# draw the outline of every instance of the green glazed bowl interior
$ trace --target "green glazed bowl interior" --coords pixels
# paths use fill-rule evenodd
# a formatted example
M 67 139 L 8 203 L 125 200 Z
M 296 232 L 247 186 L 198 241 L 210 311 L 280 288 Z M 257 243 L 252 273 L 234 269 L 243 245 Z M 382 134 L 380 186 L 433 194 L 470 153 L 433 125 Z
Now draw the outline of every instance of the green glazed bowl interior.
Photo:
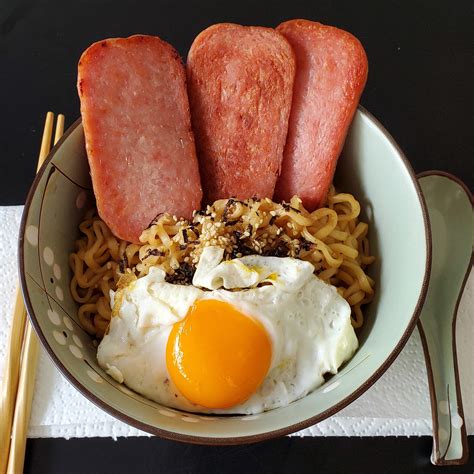
M 337 168 L 335 183 L 339 190 L 352 193 L 361 202 L 362 216 L 370 225 L 371 252 L 378 258 L 369 272 L 376 282 L 376 298 L 365 310 L 365 325 L 359 333 L 360 347 L 353 358 L 334 376 L 312 393 L 288 406 L 252 416 L 200 416 L 161 406 L 131 391 L 108 376 L 99 366 L 96 359 L 96 343 L 79 325 L 76 315 L 77 307 L 69 292 L 70 271 L 67 259 L 78 236 L 78 226 L 86 209 L 94 204 L 85 149 L 82 125 L 79 120 L 72 126 L 53 150 L 35 180 L 27 199 L 21 225 L 19 245 L 20 273 L 23 292 L 28 312 L 43 345 L 63 375 L 90 400 L 110 414 L 135 427 L 170 439 L 207 444 L 232 444 L 260 441 L 299 430 L 314 424 L 335 413 L 355 399 L 371 386 L 389 366 L 404 345 L 414 327 L 425 296 L 430 267 L 431 245 L 424 202 L 412 170 L 395 142 L 377 121 L 363 108 L 358 109 Z

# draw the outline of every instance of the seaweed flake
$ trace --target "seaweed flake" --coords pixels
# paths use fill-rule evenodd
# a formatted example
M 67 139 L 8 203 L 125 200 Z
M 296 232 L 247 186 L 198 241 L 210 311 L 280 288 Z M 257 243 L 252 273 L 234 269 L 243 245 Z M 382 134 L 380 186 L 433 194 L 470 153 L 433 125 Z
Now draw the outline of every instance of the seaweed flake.
M 160 212 L 154 217 L 147 227 L 148 228 L 157 223 L 159 219 L 163 214 L 164 216 L 164 212 Z
M 148 249 L 144 257 L 144 259 L 148 258 L 150 256 L 156 256 L 158 257 L 165 256 L 165 252 L 161 251 L 157 249 Z
M 303 250 L 310 250 L 313 244 L 309 241 L 307 240 L 303 237 L 301 237 L 299 243 L 300 241 L 300 249 Z
M 268 256 L 283 257 L 287 257 L 289 254 L 289 250 L 286 243 L 282 241 L 279 241 L 277 245 L 274 247 L 267 250 L 263 253 L 263 255 Z
M 238 258 L 242 256 L 251 255 L 255 254 L 256 253 L 255 249 L 254 249 L 247 245 L 241 240 L 239 240 L 234 247 L 231 252 L 231 258 Z
M 172 275 L 168 274 L 165 277 L 165 281 L 172 284 L 191 285 L 192 281 L 195 271 L 195 267 L 188 263 L 184 262 L 176 269 Z
M 129 266 L 127 255 L 124 253 L 122 257 L 119 261 L 118 263 L 119 265 L 119 269 L 120 273 L 125 273 L 125 269 L 128 268 L 128 264 Z
M 225 221 L 230 210 L 231 206 L 233 206 L 235 202 L 236 201 L 232 198 L 229 198 L 226 203 L 224 207 L 223 214 L 223 220 Z

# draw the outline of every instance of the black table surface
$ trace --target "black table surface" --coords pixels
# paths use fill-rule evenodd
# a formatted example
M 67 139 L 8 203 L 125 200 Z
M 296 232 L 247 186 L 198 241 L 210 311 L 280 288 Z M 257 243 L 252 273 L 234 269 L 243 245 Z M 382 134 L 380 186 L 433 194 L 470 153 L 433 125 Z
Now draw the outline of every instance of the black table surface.
M 474 40 L 471 4 L 469 0 L 452 2 L 430 1 L 363 1 L 293 0 L 266 2 L 243 0 L 230 2 L 157 0 L 151 1 L 67 0 L 3 0 L 0 5 L 0 102 L 2 115 L 0 141 L 0 205 L 22 204 L 33 177 L 46 110 L 65 113 L 67 127 L 79 116 L 79 104 L 76 91 L 77 62 L 82 51 L 93 42 L 107 37 L 126 36 L 137 33 L 156 34 L 174 45 L 184 58 L 195 35 L 210 24 L 221 22 L 274 26 L 285 19 L 306 18 L 347 29 L 361 40 L 367 51 L 370 67 L 369 78 L 361 103 L 383 123 L 403 149 L 416 172 L 437 168 L 456 174 L 472 189 L 474 181 L 472 126 L 473 94 L 472 44 Z M 206 447 L 186 445 L 155 438 L 53 440 L 28 440 L 25 472 L 51 473 L 60 472 L 312 472 L 320 470 L 330 472 L 436 472 L 429 462 L 432 441 L 428 437 L 390 438 L 283 438 L 256 445 L 233 447 Z M 474 472 L 472 457 L 469 466 L 436 470 L 440 472 Z M 474 442 L 471 436 L 470 445 L 474 451 Z

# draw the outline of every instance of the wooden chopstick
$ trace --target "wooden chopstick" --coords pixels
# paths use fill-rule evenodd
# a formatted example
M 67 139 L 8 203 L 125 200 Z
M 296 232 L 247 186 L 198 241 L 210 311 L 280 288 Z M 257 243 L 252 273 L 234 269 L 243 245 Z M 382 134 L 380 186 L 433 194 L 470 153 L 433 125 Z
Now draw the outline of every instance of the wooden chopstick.
M 37 337 L 29 321 L 26 324 L 26 333 L 23 347 L 21 368 L 12 427 L 11 442 L 7 470 L 7 474 L 15 474 L 23 472 L 24 459 L 25 455 L 27 435 L 27 431 L 30 417 L 35 382 L 36 370 L 39 352 L 39 346 Z
M 17 473 L 23 470 L 27 433 L 34 390 L 36 370 L 39 350 L 38 340 L 31 325 L 27 320 L 25 325 L 26 313 L 21 296 L 17 301 L 17 305 L 21 304 L 22 311 L 18 310 L 23 321 L 14 319 L 12 323 L 12 335 L 14 326 L 21 325 L 26 327 L 22 353 L 16 346 L 13 354 L 11 347 L 9 354 L 16 363 L 16 375 L 17 385 L 15 406 L 6 407 L 11 420 L 12 413 L 14 413 L 11 428 L 11 445 L 10 441 L 10 432 L 8 432 L 6 443 L 10 446 L 6 448 L 8 460 L 6 472 L 11 473 Z M 38 172 L 50 150 L 53 127 L 54 113 L 48 112 L 46 118 L 37 168 Z M 59 114 L 57 118 L 54 145 L 64 132 L 64 116 Z M 17 314 L 17 307 L 15 307 L 15 317 Z M 8 379 L 3 382 L 8 385 Z M 18 381 L 18 369 L 20 371 Z M 17 333 L 18 328 L 14 327 Z M 21 356 L 21 367 L 20 364 L 20 354 Z
M 46 116 L 45 124 L 42 139 L 41 146 L 38 159 L 37 167 L 36 171 L 38 172 L 50 151 L 53 129 L 54 115 L 52 112 L 48 112 Z
M 63 114 L 58 114 L 56 122 L 56 125 L 54 138 L 53 145 L 57 145 L 56 144 L 59 140 L 63 134 L 64 130 L 64 126 L 65 118 Z
M 21 290 L 17 288 L 16 298 L 5 363 L 4 375 L 2 387 L 2 401 L 0 415 L 0 471 L 2 474 L 6 472 L 10 443 L 11 429 L 15 402 L 19 378 L 20 358 L 25 326 L 26 316 Z
M 0 473 L 6 473 L 9 455 L 11 432 L 17 392 L 20 374 L 20 365 L 22 348 L 25 332 L 26 313 L 20 288 L 18 287 L 9 338 L 2 389 L 2 401 L 0 415 Z M 43 162 L 50 148 L 54 116 L 52 112 L 48 112 L 46 117 L 39 158 L 38 165 Z
M 34 390 L 39 347 L 38 340 L 30 323 L 27 322 L 21 362 L 21 369 L 20 373 L 12 428 L 11 443 L 7 471 L 10 474 L 22 472 L 24 463 L 28 427 Z M 37 171 L 39 170 L 48 154 L 50 150 L 53 127 L 54 114 L 48 112 L 46 119 L 41 148 L 38 160 Z M 60 114 L 57 119 L 54 143 L 61 137 L 64 129 L 64 116 Z

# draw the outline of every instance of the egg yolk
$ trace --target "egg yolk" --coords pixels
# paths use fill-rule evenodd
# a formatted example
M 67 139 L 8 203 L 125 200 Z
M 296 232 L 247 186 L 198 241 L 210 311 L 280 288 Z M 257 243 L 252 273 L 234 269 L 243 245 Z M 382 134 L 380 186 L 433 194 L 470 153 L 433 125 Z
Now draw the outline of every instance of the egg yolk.
M 166 354 L 167 368 L 171 378 L 183 396 L 193 403 L 212 409 L 225 409 L 243 402 L 251 396 L 265 378 L 271 362 L 271 343 L 267 333 L 262 324 L 240 312 L 233 306 L 225 302 L 214 300 L 200 300 L 191 307 L 183 320 L 173 326 L 167 343 Z

